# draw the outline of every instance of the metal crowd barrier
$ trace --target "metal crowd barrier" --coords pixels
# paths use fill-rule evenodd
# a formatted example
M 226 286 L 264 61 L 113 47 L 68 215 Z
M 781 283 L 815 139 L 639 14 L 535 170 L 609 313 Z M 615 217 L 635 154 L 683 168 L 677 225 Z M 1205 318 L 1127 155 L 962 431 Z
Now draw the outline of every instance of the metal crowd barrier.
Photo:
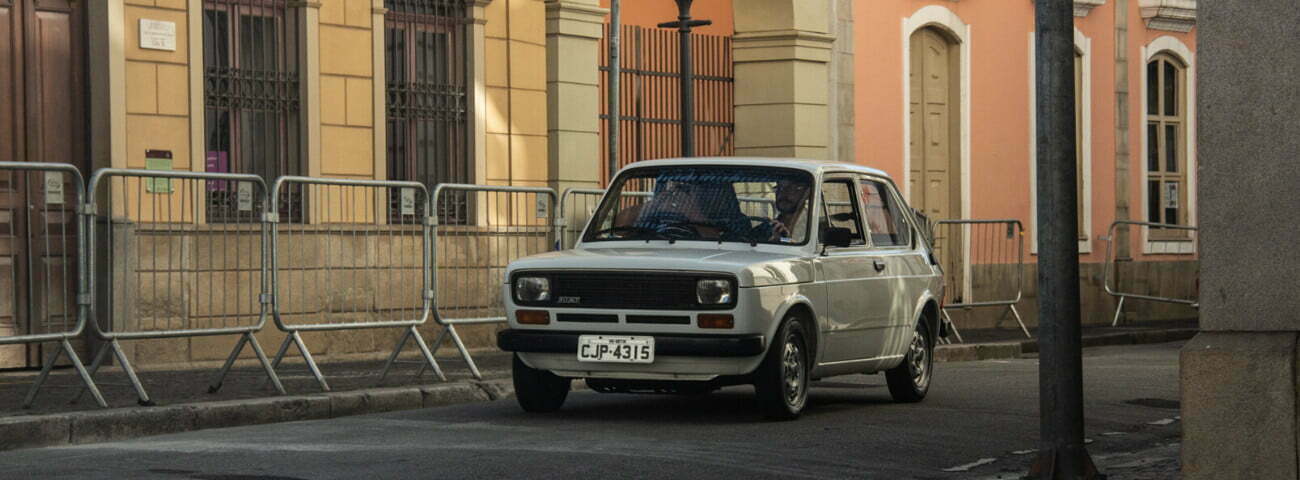
M 417 328 L 428 321 L 432 310 L 431 268 L 428 259 L 432 251 L 429 195 L 426 186 L 417 182 L 331 179 L 289 176 L 277 179 L 271 191 L 271 246 L 272 310 L 276 326 L 287 334 L 271 365 L 278 368 L 292 343 L 323 390 L 331 390 L 300 333 L 307 332 L 401 327 L 404 331 L 383 370 L 382 381 L 409 340 L 413 340 L 423 356 L 422 363 L 432 367 L 440 380 L 447 379 Z
M 24 400 L 23 407 L 29 408 L 60 356 L 66 355 L 87 389 L 91 392 L 100 407 L 108 406 L 70 341 L 80 336 L 90 315 L 90 289 L 85 255 L 87 234 L 83 215 L 85 182 L 79 170 L 68 164 L 23 162 L 0 162 L 0 198 L 9 197 L 5 204 L 14 207 L 1 218 L 9 225 L 7 238 L 0 240 L 0 246 L 10 282 L 2 293 L 8 308 L 0 314 L 13 320 L 13 334 L 0 334 L 0 345 L 25 345 L 57 342 L 58 346 L 44 360 L 41 371 Z M 25 282 L 29 293 L 24 301 L 18 298 L 21 287 L 17 282 Z M 18 250 L 25 237 L 30 237 L 26 251 Z M 26 304 L 27 312 L 17 307 Z
M 1006 307 L 1002 319 L 1008 312 L 1013 315 L 1023 332 L 1029 338 L 1033 338 L 1016 308 L 1023 295 L 1024 271 L 1024 233 L 1022 223 L 1014 219 L 996 219 L 992 220 L 942 220 L 933 223 L 933 244 L 944 271 L 946 289 L 942 312 L 958 341 L 963 341 L 955 324 L 948 313 L 949 310 L 988 307 Z M 976 301 L 972 290 L 965 287 L 971 282 L 969 278 L 973 265 L 1012 265 L 1015 271 L 1013 288 L 1002 289 L 993 299 Z M 970 258 L 966 257 L 966 243 L 970 245 L 969 251 Z
M 432 232 L 435 246 L 433 255 L 434 283 L 434 318 L 443 328 L 432 346 L 436 349 L 449 336 L 475 378 L 483 378 L 456 329 L 456 325 L 501 323 L 507 320 L 500 287 L 507 282 L 504 274 L 509 262 L 517 258 L 550 250 L 559 240 L 555 230 L 557 195 L 551 188 L 455 184 L 439 184 L 432 193 L 434 215 Z
M 1143 227 L 1187 231 L 1194 235 L 1198 228 L 1190 226 L 1137 221 L 1117 220 L 1112 223 L 1108 229 L 1106 253 L 1103 269 L 1103 286 L 1106 293 L 1119 299 L 1113 318 L 1112 327 L 1118 326 L 1125 300 L 1129 298 L 1159 302 L 1188 305 L 1193 308 L 1199 308 L 1199 300 L 1194 298 L 1186 299 L 1182 298 L 1160 297 L 1155 295 L 1120 292 L 1117 287 L 1112 287 L 1110 274 L 1115 261 L 1112 257 L 1114 250 L 1114 244 L 1117 234 L 1117 229 L 1122 225 L 1129 225 Z
M 560 197 L 558 217 L 556 221 L 558 230 L 558 249 L 568 249 L 576 245 L 578 238 L 582 233 L 586 224 L 594 213 L 605 193 L 604 189 L 569 188 L 564 191 Z
M 279 393 L 285 392 L 254 335 L 265 325 L 269 307 L 263 294 L 270 280 L 264 259 L 268 253 L 269 235 L 262 218 L 268 203 L 265 182 L 257 175 L 154 170 L 100 169 L 93 174 L 89 186 L 87 260 L 94 270 L 88 279 L 90 291 L 102 294 L 101 304 L 91 307 L 95 335 L 104 341 L 88 370 L 92 376 L 112 352 L 131 382 L 142 405 L 153 405 L 119 342 L 129 340 L 226 335 L 240 335 L 225 364 L 214 379 L 209 390 L 215 392 L 246 344 L 250 346 Z M 106 285 L 96 288 L 98 279 L 106 279 Z

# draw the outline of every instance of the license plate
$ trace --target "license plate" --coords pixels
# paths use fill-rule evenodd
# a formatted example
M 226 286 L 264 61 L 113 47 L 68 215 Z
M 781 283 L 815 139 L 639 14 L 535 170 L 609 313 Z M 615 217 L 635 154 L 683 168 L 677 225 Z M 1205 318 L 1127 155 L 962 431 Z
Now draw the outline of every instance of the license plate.
M 580 335 L 578 345 L 577 360 L 581 362 L 634 363 L 652 364 L 654 360 L 654 338 L 649 336 Z

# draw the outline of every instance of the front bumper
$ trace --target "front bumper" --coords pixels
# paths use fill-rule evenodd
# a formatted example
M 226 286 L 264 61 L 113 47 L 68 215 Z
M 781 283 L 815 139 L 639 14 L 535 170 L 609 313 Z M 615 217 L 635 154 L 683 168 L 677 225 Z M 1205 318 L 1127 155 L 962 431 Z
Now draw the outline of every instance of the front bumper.
M 738 335 L 691 335 L 669 334 L 643 334 L 618 332 L 619 335 L 637 335 L 654 336 L 655 356 L 724 357 L 750 357 L 764 353 L 763 336 L 758 334 Z M 525 353 L 551 353 L 576 355 L 579 336 L 584 333 L 564 331 L 507 329 L 497 333 L 498 347 L 505 351 Z

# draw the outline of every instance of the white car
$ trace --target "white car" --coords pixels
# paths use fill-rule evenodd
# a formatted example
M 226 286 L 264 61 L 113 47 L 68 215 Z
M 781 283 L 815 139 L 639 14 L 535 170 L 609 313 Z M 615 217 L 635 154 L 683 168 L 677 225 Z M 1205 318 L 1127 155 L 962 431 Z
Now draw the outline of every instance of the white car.
M 761 407 L 770 418 L 796 418 L 805 406 L 810 380 L 842 374 L 885 372 L 895 401 L 920 402 L 931 384 L 933 344 L 947 332 L 939 314 L 943 295 L 942 274 L 915 216 L 885 172 L 857 165 L 794 159 L 736 158 L 690 158 L 639 162 L 619 172 L 573 249 L 533 255 L 509 264 L 503 294 L 510 325 L 498 334 L 498 347 L 514 353 L 513 378 L 519 404 L 529 412 L 557 411 L 563 404 L 573 379 L 583 379 L 597 392 L 707 392 L 727 385 L 754 384 Z

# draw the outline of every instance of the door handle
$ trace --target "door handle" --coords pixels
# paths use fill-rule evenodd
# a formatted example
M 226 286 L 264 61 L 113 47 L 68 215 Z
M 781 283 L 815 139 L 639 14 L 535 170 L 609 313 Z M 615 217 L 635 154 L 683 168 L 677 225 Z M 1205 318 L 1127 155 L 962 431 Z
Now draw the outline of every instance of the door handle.
M 880 260 L 874 260 L 874 267 L 877 272 L 881 272 L 886 269 L 886 264 L 884 261 Z

